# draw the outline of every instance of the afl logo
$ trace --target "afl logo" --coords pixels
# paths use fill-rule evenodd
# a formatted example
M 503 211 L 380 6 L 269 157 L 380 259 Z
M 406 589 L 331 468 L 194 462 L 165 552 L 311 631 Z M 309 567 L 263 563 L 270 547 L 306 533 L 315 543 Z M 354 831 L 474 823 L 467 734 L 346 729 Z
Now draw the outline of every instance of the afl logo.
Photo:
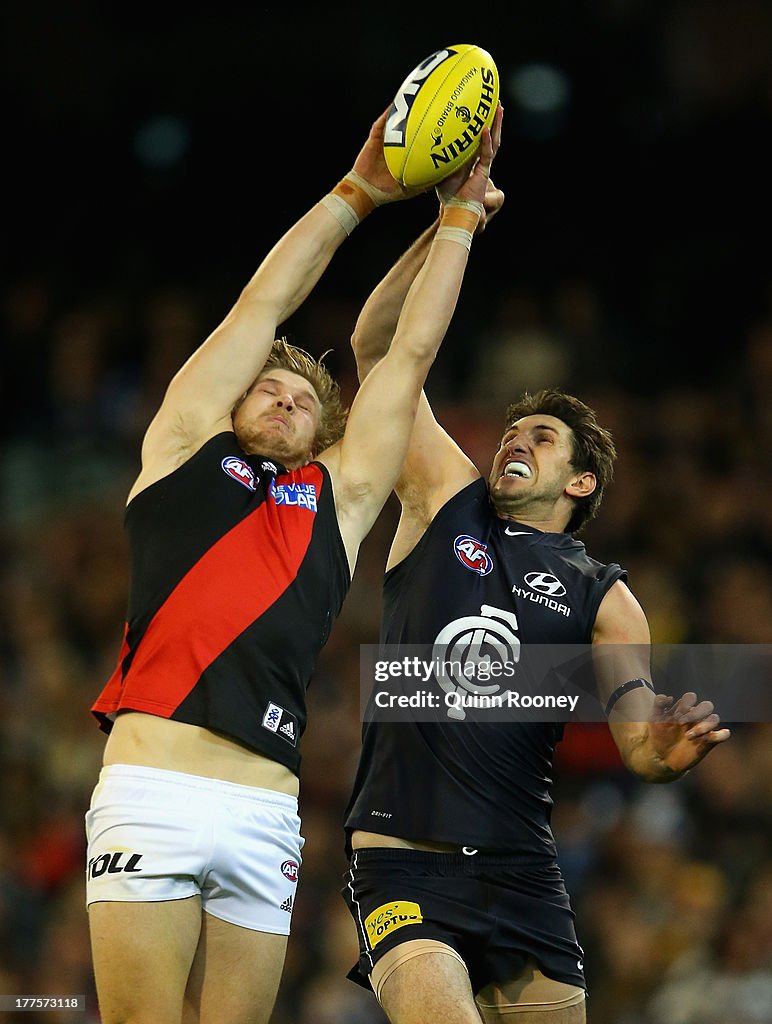
M 256 481 L 255 474 L 250 465 L 242 459 L 234 456 L 229 456 L 222 459 L 221 466 L 225 473 L 240 483 L 252 492 L 256 491 Z
M 552 574 L 540 572 L 532 572 L 524 575 L 524 581 L 532 590 L 555 598 L 564 596 L 566 592 L 564 585 Z
M 298 864 L 292 860 L 285 860 L 281 866 L 281 872 L 287 879 L 293 882 L 297 882 L 298 876 Z
M 481 576 L 487 576 L 494 568 L 492 557 L 487 553 L 486 546 L 472 536 L 466 535 L 459 535 L 454 542 L 454 550 L 457 558 L 465 567 Z

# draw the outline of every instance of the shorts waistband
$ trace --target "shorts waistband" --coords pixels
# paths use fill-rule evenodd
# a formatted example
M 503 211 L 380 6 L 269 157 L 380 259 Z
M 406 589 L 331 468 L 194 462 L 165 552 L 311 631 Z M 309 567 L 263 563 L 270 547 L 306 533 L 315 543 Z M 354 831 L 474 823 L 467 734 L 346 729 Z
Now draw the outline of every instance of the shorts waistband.
M 514 851 L 495 851 L 464 847 L 475 853 L 451 852 L 438 852 L 386 847 L 368 847 L 353 850 L 351 860 L 352 866 L 361 868 L 385 864 L 406 863 L 438 871 L 451 871 L 456 874 L 465 873 L 473 874 L 482 869 L 512 866 L 520 868 L 541 867 L 546 863 L 542 860 L 536 860 L 531 864 Z
M 162 782 L 166 785 L 179 787 L 201 793 L 206 792 L 223 797 L 247 800 L 283 808 L 298 814 L 298 799 L 294 796 L 274 790 L 239 784 L 224 780 L 168 770 L 127 764 L 114 764 L 102 767 L 99 778 L 100 784 L 112 779 L 141 780 L 147 782 Z

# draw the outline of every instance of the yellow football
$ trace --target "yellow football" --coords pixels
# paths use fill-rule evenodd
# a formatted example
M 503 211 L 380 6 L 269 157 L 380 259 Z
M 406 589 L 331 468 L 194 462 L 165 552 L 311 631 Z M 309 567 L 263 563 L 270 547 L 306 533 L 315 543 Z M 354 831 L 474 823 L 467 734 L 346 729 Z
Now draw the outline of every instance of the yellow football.
M 480 144 L 483 128 L 491 126 L 498 105 L 499 77 L 493 58 L 487 51 L 473 44 L 448 46 L 432 54 L 414 68 L 399 88 L 388 114 L 384 132 L 384 154 L 389 171 L 398 182 L 409 187 L 422 187 L 435 184 L 452 173 L 473 156 Z

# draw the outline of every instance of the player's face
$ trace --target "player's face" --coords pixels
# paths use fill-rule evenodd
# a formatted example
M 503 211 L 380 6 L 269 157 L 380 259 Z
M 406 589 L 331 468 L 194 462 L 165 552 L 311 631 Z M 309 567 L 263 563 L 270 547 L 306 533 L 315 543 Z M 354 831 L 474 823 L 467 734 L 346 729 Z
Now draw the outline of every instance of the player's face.
M 545 516 L 565 495 L 566 489 L 577 476 L 577 472 L 571 465 L 572 449 L 572 431 L 564 422 L 553 416 L 538 414 L 521 418 L 504 435 L 494 459 L 489 479 L 489 491 L 495 508 L 500 514 L 516 517 L 536 512 Z
M 274 458 L 289 468 L 296 468 L 308 462 L 311 457 L 314 440 L 321 416 L 321 405 L 313 387 L 304 377 L 280 368 L 271 368 L 258 378 L 235 413 L 233 419 L 234 430 L 243 450 L 249 454 L 261 454 Z

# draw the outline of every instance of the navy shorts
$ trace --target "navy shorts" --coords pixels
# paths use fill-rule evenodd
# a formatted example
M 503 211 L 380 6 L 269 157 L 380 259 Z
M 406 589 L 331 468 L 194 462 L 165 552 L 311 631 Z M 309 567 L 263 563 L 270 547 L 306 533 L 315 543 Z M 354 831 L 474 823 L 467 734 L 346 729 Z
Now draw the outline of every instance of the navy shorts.
M 344 877 L 343 896 L 356 923 L 361 958 L 347 977 L 369 989 L 369 976 L 376 962 L 388 951 L 401 943 L 419 938 L 434 939 L 451 946 L 465 962 L 475 994 L 490 982 L 504 982 L 518 976 L 530 958 L 548 978 L 584 988 L 583 952 L 576 938 L 573 913 L 557 863 L 532 865 L 511 854 L 434 853 L 399 849 L 355 849 L 349 870 Z

